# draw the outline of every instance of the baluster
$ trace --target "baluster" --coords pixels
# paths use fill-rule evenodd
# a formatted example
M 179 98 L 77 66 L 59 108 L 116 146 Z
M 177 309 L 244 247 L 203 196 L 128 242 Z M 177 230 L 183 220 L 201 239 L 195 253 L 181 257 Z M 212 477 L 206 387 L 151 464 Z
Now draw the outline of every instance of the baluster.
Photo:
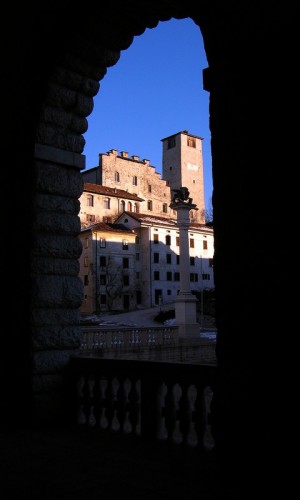
M 206 386 L 204 389 L 203 393 L 204 401 L 204 411 L 205 417 L 204 421 L 205 425 L 203 439 L 203 444 L 204 448 L 210 450 L 214 448 L 214 439 L 212 434 L 210 420 L 211 404 L 213 396 L 213 392 L 210 386 Z
M 120 384 L 119 380 L 116 377 L 112 379 L 111 384 L 112 407 L 113 412 L 112 416 L 111 425 L 110 427 L 112 431 L 116 432 L 120 430 L 120 422 L 119 422 L 117 413 L 118 411 L 118 398 L 117 398 L 119 386 Z
M 124 431 L 124 424 L 126 413 L 126 401 L 127 397 L 125 389 L 124 380 L 123 376 L 119 380 L 119 384 L 118 388 L 116 392 L 116 418 L 118 422 L 118 429 L 121 429 L 123 433 Z
M 86 422 L 86 416 L 84 410 L 84 403 L 85 405 L 84 396 L 84 392 L 85 380 L 84 376 L 80 376 L 78 379 L 77 384 L 78 403 L 77 422 L 79 424 L 85 424 Z
M 173 395 L 174 412 L 175 420 L 175 422 L 174 429 L 172 437 L 172 442 L 178 444 L 182 442 L 183 440 L 183 436 L 181 430 L 180 424 L 182 420 L 185 415 L 184 416 L 184 412 L 181 411 L 182 402 L 181 404 L 183 391 L 181 386 L 178 383 L 174 384 L 172 391 Z
M 168 436 L 167 427 L 166 429 L 165 420 L 165 411 L 163 410 L 164 406 L 164 403 L 167 391 L 167 387 L 165 383 L 163 381 L 159 387 L 158 386 L 157 397 L 157 403 L 158 407 L 157 418 L 157 433 L 156 438 L 159 440 L 166 440 Z
M 128 416 L 132 429 L 132 433 L 139 435 L 141 434 L 141 386 L 140 379 L 136 378 L 131 379 L 131 383 L 128 394 Z
M 95 380 L 93 376 L 90 376 L 89 380 L 88 381 L 89 401 L 90 401 L 89 410 L 88 423 L 91 427 L 95 426 L 96 422 L 95 416 L 94 413 L 94 402 L 95 404 L 94 394 Z
M 206 409 L 204 403 L 204 388 L 202 383 L 196 385 L 197 391 L 197 395 L 194 406 L 194 412 L 192 413 L 192 417 L 198 437 L 198 447 L 203 448 L 204 446 L 204 436 L 207 416 L 206 415 Z
M 189 384 L 184 381 L 181 385 L 181 397 L 178 403 L 179 409 L 177 412 L 179 419 L 179 426 L 184 444 L 187 444 L 187 437 L 190 431 L 191 415 L 190 409 L 189 394 L 188 395 Z
M 106 397 L 105 397 L 108 385 L 107 379 L 101 378 L 99 381 L 99 404 L 100 410 L 99 421 L 99 425 L 101 429 L 107 429 L 108 427 L 108 420 L 106 416 L 107 405 L 107 401 Z
M 173 436 L 176 424 L 176 411 L 174 399 L 173 387 L 172 382 L 166 382 L 167 390 L 165 398 L 165 404 L 164 411 L 166 428 L 168 433 L 168 441 L 172 442 L 173 438 Z
M 127 378 L 123 381 L 124 393 L 124 411 L 123 430 L 124 434 L 128 434 L 132 433 L 133 428 L 129 418 L 130 409 L 129 398 L 129 393 L 132 385 L 129 379 Z

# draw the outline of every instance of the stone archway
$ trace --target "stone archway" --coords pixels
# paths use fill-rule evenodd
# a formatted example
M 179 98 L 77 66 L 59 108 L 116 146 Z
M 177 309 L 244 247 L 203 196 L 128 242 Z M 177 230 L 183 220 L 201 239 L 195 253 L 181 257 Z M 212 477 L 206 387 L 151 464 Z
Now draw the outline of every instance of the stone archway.
M 1 146 L 2 174 L 2 211 L 7 237 L 2 245 L 3 282 L 5 287 L 3 310 L 9 321 L 4 330 L 7 360 L 2 378 L 3 419 L 7 423 L 20 423 L 20 418 L 37 421 L 53 420 L 64 413 L 64 374 L 70 355 L 77 350 L 79 339 L 77 312 L 82 293 L 78 277 L 78 199 L 81 192 L 82 138 L 100 81 L 108 66 L 117 62 L 120 51 L 129 47 L 134 36 L 170 17 L 190 17 L 200 26 L 209 65 L 205 78 L 205 86 L 210 92 L 210 114 L 214 183 L 215 278 L 217 295 L 219 390 L 215 403 L 215 428 L 225 480 L 230 481 L 233 469 L 240 473 L 240 481 L 251 483 L 252 461 L 248 458 L 255 456 L 255 480 L 269 478 L 269 487 L 273 476 L 264 467 L 267 461 L 275 470 L 279 444 L 285 441 L 282 431 L 289 424 L 286 408 L 278 403 L 278 389 L 290 387 L 291 378 L 286 361 L 292 355 L 282 337 L 283 326 L 282 310 L 290 310 L 289 294 L 279 292 L 292 289 L 295 277 L 286 268 L 288 238 L 280 232 L 288 226 L 284 208 L 291 205 L 291 186 L 297 185 L 295 160 L 298 156 L 298 136 L 290 115 L 298 100 L 297 71 L 298 5 L 292 0 L 286 0 L 284 7 L 234 2 L 203 1 L 194 9 L 181 0 L 114 3 L 105 8 L 87 0 L 81 12 L 74 12 L 71 1 L 46 2 L 36 7 L 34 16 L 21 7 L 17 14 L 8 8 L 4 16 L 7 30 L 2 41 L 3 52 L 1 88 L 4 129 Z

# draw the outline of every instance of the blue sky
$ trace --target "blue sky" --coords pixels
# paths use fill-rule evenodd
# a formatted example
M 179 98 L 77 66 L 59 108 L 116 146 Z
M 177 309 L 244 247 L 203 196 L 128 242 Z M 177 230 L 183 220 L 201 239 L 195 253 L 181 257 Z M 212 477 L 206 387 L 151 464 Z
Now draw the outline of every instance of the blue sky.
M 84 135 L 86 142 L 83 154 L 86 155 L 86 169 L 97 166 L 99 153 L 105 153 L 112 149 L 128 152 L 129 156 L 136 155 L 142 159 L 148 159 L 157 172 L 161 173 L 162 161 L 162 139 L 183 130 L 187 130 L 192 134 L 203 137 L 204 183 L 206 210 L 211 207 L 212 185 L 210 137 L 209 124 L 209 93 L 203 90 L 202 70 L 208 66 L 204 49 L 202 36 L 199 28 L 191 19 L 173 20 L 160 22 L 156 28 L 148 29 L 141 35 L 136 37 L 128 49 L 121 52 L 121 56 L 116 65 L 107 69 L 107 73 L 100 83 L 100 90 L 94 101 L 94 110 L 88 118 L 88 130 Z

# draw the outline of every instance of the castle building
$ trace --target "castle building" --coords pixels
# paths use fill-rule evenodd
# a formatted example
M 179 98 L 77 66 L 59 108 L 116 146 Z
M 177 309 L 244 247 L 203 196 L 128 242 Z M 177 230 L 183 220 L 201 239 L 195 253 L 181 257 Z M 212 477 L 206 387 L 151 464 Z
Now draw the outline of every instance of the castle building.
M 162 172 L 163 178 L 171 189 L 175 189 L 183 186 L 188 188 L 190 196 L 193 200 L 193 203 L 197 205 L 198 211 L 190 211 L 190 216 L 191 222 L 205 223 L 205 201 L 204 192 L 203 159 L 202 144 L 203 138 L 188 133 L 188 131 L 184 131 L 162 139 L 163 149 L 163 157 Z
M 105 154 L 99 154 L 99 165 L 82 173 L 84 187 L 80 202 L 81 237 L 83 248 L 83 252 L 80 259 L 80 276 L 84 284 L 84 298 L 81 308 L 82 313 L 89 313 L 111 310 L 132 310 L 139 306 L 144 307 L 152 307 L 156 305 L 172 303 L 179 292 L 180 274 L 179 270 L 180 252 L 179 231 L 176 222 L 177 212 L 170 208 L 173 188 L 187 187 L 197 210 L 190 210 L 189 244 L 190 252 L 190 266 L 186 271 L 190 276 L 191 291 L 195 293 L 214 288 L 213 265 L 214 243 L 212 227 L 205 224 L 205 212 L 203 180 L 202 138 L 184 131 L 163 139 L 163 180 L 147 160 L 141 160 L 136 156 L 129 158 L 128 153 L 123 152 L 119 155 L 114 149 Z
M 99 154 L 99 165 L 83 172 L 84 191 L 80 199 L 81 208 L 79 214 L 82 226 L 85 227 L 92 222 L 105 221 L 113 222 L 124 210 L 151 214 L 166 217 L 176 217 L 176 213 L 169 207 L 172 196 L 171 190 L 184 186 L 188 187 L 191 196 L 198 209 L 190 214 L 191 222 L 205 224 L 205 206 L 203 172 L 202 138 L 184 131 L 162 139 L 163 149 L 163 161 L 162 176 L 150 164 L 149 160 L 142 160 L 136 155 L 129 157 L 128 153 L 123 151 L 119 155 L 117 150 L 113 149 L 104 154 Z

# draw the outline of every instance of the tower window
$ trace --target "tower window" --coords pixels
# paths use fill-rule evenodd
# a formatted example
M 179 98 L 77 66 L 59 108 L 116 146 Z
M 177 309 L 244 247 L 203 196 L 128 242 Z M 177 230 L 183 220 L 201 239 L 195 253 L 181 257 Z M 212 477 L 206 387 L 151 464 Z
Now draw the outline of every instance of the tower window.
M 187 145 L 190 147 L 196 148 L 196 142 L 195 138 L 189 137 L 187 139 Z
M 168 149 L 170 149 L 176 146 L 176 141 L 175 137 L 172 137 L 168 139 L 168 144 L 167 142 Z

